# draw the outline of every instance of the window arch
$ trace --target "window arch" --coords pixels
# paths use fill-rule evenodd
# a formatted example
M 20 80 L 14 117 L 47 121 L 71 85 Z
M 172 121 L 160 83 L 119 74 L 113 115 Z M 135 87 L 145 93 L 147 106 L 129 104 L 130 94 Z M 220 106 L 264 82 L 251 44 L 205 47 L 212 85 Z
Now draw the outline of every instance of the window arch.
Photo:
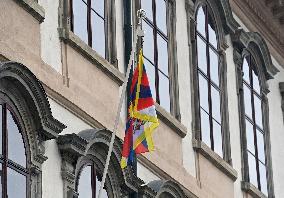
M 225 56 L 226 42 L 224 37 L 225 35 L 222 24 L 221 15 L 213 1 L 207 1 L 201 0 L 196 2 L 195 7 L 195 15 L 194 13 L 195 23 L 193 25 L 193 33 L 194 37 L 192 39 L 193 43 L 192 56 L 193 62 L 192 75 L 193 73 L 192 81 L 194 92 L 193 91 L 194 96 L 193 100 L 194 106 L 194 129 L 196 132 L 196 139 L 203 142 L 227 162 L 231 163 L 229 133 L 227 105 L 226 78 L 226 65 Z
M 20 193 L 23 197 L 29 197 L 29 193 L 30 165 L 30 161 L 29 146 L 23 130 L 19 123 L 18 118 L 10 106 L 4 100 L 0 98 L 0 122 L 1 122 L 0 126 L 1 130 L 0 137 L 0 155 L 1 183 L 1 193 L 2 197 L 17 197 Z

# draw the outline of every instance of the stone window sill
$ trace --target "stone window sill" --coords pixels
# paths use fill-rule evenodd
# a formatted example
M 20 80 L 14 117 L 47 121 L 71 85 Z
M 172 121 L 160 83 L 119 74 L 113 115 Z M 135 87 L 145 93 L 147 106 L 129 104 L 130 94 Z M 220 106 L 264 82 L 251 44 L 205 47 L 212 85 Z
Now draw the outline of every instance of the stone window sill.
M 34 16 L 34 18 L 38 20 L 40 23 L 44 21 L 45 17 L 45 12 L 43 7 L 38 4 L 35 0 L 13 0 L 17 3 L 22 7 L 29 13 L 33 16 Z
M 157 111 L 157 115 L 159 119 L 160 119 L 167 125 L 177 133 L 180 137 L 184 138 L 186 136 L 187 132 L 187 128 L 182 124 L 174 117 L 162 107 L 157 103 L 155 105 Z
M 76 35 L 71 31 L 68 29 L 63 28 L 59 28 L 59 35 L 62 40 L 67 43 L 92 62 L 100 69 L 103 71 L 120 85 L 122 85 L 122 84 L 124 80 L 124 75 L 114 66 L 110 64 L 107 60 L 102 57 L 94 50 L 83 41 Z
M 251 195 L 252 197 L 257 198 L 266 198 L 268 197 L 264 194 L 252 184 L 248 182 L 242 181 L 241 186 L 243 191 L 244 191 Z
M 194 139 L 193 140 L 193 147 L 197 153 L 198 152 L 199 152 L 206 158 L 210 161 L 220 170 L 234 181 L 236 181 L 237 177 L 237 171 L 229 164 L 217 154 L 208 147 L 204 142 Z

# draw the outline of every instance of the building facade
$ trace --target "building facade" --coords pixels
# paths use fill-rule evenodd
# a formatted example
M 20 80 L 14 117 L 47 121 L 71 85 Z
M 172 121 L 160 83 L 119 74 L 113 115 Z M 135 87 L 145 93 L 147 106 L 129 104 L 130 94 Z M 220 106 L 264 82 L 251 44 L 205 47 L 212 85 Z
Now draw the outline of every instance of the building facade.
M 137 156 L 137 173 L 130 167 L 124 170 L 120 169 L 120 162 L 126 116 L 126 104 L 122 110 L 117 134 L 102 197 L 221 198 L 284 198 L 284 151 L 282 146 L 284 141 L 284 2 L 279 0 L 58 0 L 0 0 L 0 108 L 2 136 L 0 142 L 1 198 L 95 198 L 97 195 L 110 142 L 122 85 L 133 41 L 133 32 L 137 25 L 137 11 L 141 8 L 147 12 L 142 24 L 145 34 L 143 41 L 139 40 L 137 49 L 143 48 L 144 62 L 148 74 L 160 124 L 154 133 L 155 151 Z

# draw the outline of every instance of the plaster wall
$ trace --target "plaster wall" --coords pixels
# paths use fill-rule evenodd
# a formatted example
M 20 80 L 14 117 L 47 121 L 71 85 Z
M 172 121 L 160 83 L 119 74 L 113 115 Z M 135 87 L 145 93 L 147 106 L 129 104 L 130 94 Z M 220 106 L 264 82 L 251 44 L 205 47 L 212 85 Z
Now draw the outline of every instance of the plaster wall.
M 39 4 L 45 9 L 45 20 L 40 24 L 41 48 L 41 57 L 44 62 L 54 68 L 57 72 L 62 73 L 61 52 L 60 42 L 57 28 L 58 28 L 59 15 L 58 14 L 59 0 L 39 0 Z
M 162 179 L 160 178 L 152 172 L 146 168 L 146 167 L 141 164 L 142 163 L 137 162 L 137 176 L 141 179 L 146 183 L 148 183 L 152 181 Z

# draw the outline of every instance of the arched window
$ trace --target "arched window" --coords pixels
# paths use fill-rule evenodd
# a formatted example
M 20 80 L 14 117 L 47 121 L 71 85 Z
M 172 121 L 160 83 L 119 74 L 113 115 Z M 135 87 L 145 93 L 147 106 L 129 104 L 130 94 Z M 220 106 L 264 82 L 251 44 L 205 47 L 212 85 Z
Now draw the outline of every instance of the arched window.
M 267 170 L 265 148 L 265 144 L 264 137 L 265 133 L 263 121 L 262 104 L 263 102 L 261 94 L 260 84 L 259 77 L 257 69 L 256 61 L 251 54 L 244 57 L 242 69 L 243 75 L 242 86 L 243 84 L 243 97 L 245 113 L 245 131 L 247 143 L 246 147 L 247 157 L 248 162 L 249 182 L 259 189 L 262 192 L 266 195 L 268 195 L 267 190 Z
M 222 157 L 223 157 L 222 119 L 221 112 L 221 100 L 220 71 L 220 59 L 218 39 L 217 35 L 218 35 L 216 24 L 213 14 L 208 5 L 204 4 L 199 7 L 196 13 L 196 30 L 195 34 L 196 36 L 197 70 L 198 80 L 199 100 L 199 104 L 201 140 L 205 143 L 214 151 Z
M 0 173 L 1 181 L 1 187 L 0 185 L 1 194 L 3 198 L 10 197 L 19 197 L 19 195 L 24 198 L 29 196 L 29 179 L 30 179 L 28 151 L 29 150 L 29 146 L 24 136 L 22 129 L 19 124 L 18 119 L 12 109 L 7 103 L 0 99 L 0 126 L 1 130 L 0 141 L 0 163 L 1 175 Z
M 79 179 L 77 182 L 77 191 L 79 194 L 79 198 L 95 198 L 98 196 L 100 187 L 101 186 L 101 182 L 99 181 L 96 169 L 93 163 L 89 164 L 88 164 L 82 168 L 80 172 Z M 108 196 L 106 190 L 104 189 L 102 193 L 102 198 L 107 198 Z

